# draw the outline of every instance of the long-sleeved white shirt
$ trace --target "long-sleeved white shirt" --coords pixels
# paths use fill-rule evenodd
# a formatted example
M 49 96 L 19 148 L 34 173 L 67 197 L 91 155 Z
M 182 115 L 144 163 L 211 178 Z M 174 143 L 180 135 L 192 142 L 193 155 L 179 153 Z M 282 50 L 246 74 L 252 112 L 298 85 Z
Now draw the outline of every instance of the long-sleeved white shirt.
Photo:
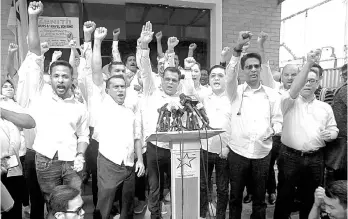
M 237 78 L 235 68 L 239 59 L 233 56 L 227 68 L 227 93 L 231 103 L 231 107 L 230 136 L 229 147 L 236 153 L 250 159 L 257 159 L 262 158 L 268 155 L 272 147 L 272 137 L 265 141 L 262 139 L 274 131 L 277 134 L 281 133 L 282 127 L 282 117 L 280 109 L 280 97 L 279 93 L 272 89 L 261 84 L 258 89 L 253 89 L 246 83 L 237 86 Z

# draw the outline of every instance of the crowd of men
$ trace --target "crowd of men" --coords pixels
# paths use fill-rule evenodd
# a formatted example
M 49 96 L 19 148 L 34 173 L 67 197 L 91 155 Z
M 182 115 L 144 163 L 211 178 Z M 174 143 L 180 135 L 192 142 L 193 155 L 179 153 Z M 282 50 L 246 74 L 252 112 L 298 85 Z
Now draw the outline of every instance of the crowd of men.
M 70 38 L 71 53 L 68 61 L 60 59 L 62 52 L 54 52 L 48 72 L 44 72 L 44 55 L 49 49 L 47 43 L 40 42 L 38 30 L 38 19 L 43 11 L 43 3 L 31 2 L 28 8 L 29 21 L 28 44 L 29 52 L 17 72 L 14 66 L 14 59 L 18 46 L 10 43 L 6 66 L 6 72 L 2 72 L 0 106 L 1 110 L 0 137 L 1 146 L 2 218 L 22 219 L 22 206 L 30 206 L 30 219 L 44 219 L 44 203 L 48 208 L 47 218 L 83 218 L 85 213 L 81 196 L 81 187 L 86 164 L 92 176 L 92 188 L 94 209 L 94 218 L 109 219 L 115 200 L 121 204 L 117 212 L 122 219 L 130 218 L 148 208 L 153 219 L 162 218 L 161 202 L 171 197 L 164 197 L 164 176 L 171 177 L 171 160 L 169 142 L 146 142 L 146 138 L 156 132 L 159 108 L 168 103 L 169 110 L 182 108 L 179 97 L 181 93 L 194 97 L 204 105 L 211 127 L 227 130 L 220 136 L 214 136 L 201 145 L 200 218 L 205 218 L 213 212 L 217 219 L 225 218 L 228 204 L 230 219 L 241 219 L 243 202 L 252 202 L 252 218 L 266 219 L 267 202 L 275 205 L 274 219 L 288 219 L 293 211 L 299 211 L 300 218 L 318 218 L 327 215 L 332 218 L 347 218 L 347 63 L 341 68 L 342 86 L 335 90 L 332 105 L 316 99 L 316 94 L 324 70 L 319 66 L 320 50 L 310 51 L 303 66 L 289 64 L 281 71 L 281 81 L 275 81 L 265 56 L 264 44 L 268 36 L 263 31 L 257 39 L 259 53 L 246 53 L 253 33 L 242 30 L 237 37 L 233 49 L 226 47 L 221 51 L 221 62 L 204 72 L 194 58 L 195 44 L 190 44 L 188 56 L 184 61 L 184 67 L 180 67 L 175 48 L 179 41 L 176 37 L 168 37 L 167 50 L 163 52 L 161 41 L 162 33 L 156 33 L 158 60 L 150 60 L 149 44 L 153 39 L 152 23 L 147 22 L 140 31 L 135 54 L 129 54 L 122 59 L 118 47 L 119 28 L 113 31 L 112 60 L 108 65 L 102 66 L 101 45 L 109 30 L 97 26 L 92 20 L 83 24 L 84 42 L 82 48 L 77 48 L 76 41 Z M 211 179 L 215 168 L 217 203 L 213 205 Z M 276 162 L 278 169 L 278 183 L 273 169 Z M 242 198 L 246 186 L 248 195 Z M 157 70 L 151 67 L 157 61 Z M 212 205 L 217 211 L 211 211 Z M 92 49 L 92 35 L 94 40 Z

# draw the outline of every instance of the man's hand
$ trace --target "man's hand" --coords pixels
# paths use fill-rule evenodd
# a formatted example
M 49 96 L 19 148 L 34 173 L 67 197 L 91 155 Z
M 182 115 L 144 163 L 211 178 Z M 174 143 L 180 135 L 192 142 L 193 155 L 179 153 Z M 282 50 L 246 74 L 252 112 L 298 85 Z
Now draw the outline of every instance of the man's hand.
M 6 173 L 9 167 L 8 162 L 8 161 L 10 157 L 8 153 L 5 153 L 1 155 L 1 174 L 2 174 Z
M 141 91 L 142 87 L 140 85 L 136 84 L 133 85 L 135 86 L 133 86 L 135 91 L 139 91 L 137 92 Z
M 169 37 L 168 40 L 167 45 L 168 43 L 168 50 L 170 51 L 174 51 L 175 46 L 177 46 L 179 42 L 179 40 L 175 37 Z
M 77 171 L 75 172 L 79 172 L 84 169 L 83 168 L 85 161 L 84 156 L 81 154 L 80 154 L 76 156 L 74 162 L 73 170 Z
M 320 138 L 325 141 L 329 141 L 333 139 L 330 131 L 326 130 L 324 130 L 320 132 Z
M 148 48 L 148 44 L 152 41 L 154 32 L 152 32 L 152 25 L 150 21 L 149 21 L 144 25 L 143 26 L 140 39 L 141 40 L 142 48 L 144 49 Z
M 275 132 L 273 128 L 268 128 L 266 133 L 263 139 L 263 141 L 267 141 L 268 140 L 275 135 Z
M 34 1 L 35 2 L 30 2 L 28 9 L 28 12 L 29 16 L 35 16 L 39 17 L 43 12 L 43 5 L 40 0 L 39 2 L 38 0 L 38 2 Z
M 186 59 L 185 57 L 184 64 L 185 69 L 191 69 L 194 64 L 196 64 L 196 62 L 194 58 L 192 57 L 187 57 Z
M 257 42 L 259 46 L 263 46 L 265 42 L 268 38 L 268 34 L 262 31 L 261 32 L 258 37 Z
M 104 41 L 102 40 L 106 37 L 107 33 L 107 29 L 104 27 L 100 27 L 96 28 L 96 29 L 94 33 L 94 36 L 95 40 L 102 41 Z
M 53 55 L 52 56 L 52 62 L 54 62 L 58 60 L 62 55 L 62 52 L 60 51 L 54 51 Z
M 321 50 L 319 49 L 314 50 L 310 51 L 307 55 L 307 62 L 311 63 L 315 63 L 319 61 L 320 59 L 321 54 Z
M 8 50 L 9 55 L 11 53 L 12 54 L 18 51 L 18 45 L 13 43 L 10 43 Z
M 136 163 L 136 167 L 135 172 L 137 172 L 137 176 L 140 177 L 144 175 L 145 171 L 145 167 L 143 163 L 143 162 L 138 160 Z
M 252 33 L 249 31 L 241 31 L 239 34 L 237 41 L 236 49 L 241 50 L 242 50 L 243 46 L 250 41 L 252 37 Z
M 77 45 L 77 44 L 76 40 L 70 40 L 69 43 L 70 48 L 75 49 L 76 49 Z
M 227 159 L 228 158 L 228 154 L 230 150 L 229 149 L 227 146 L 223 148 L 219 155 L 220 158 L 223 159 Z
M 194 43 L 191 43 L 189 46 L 189 50 L 190 50 L 194 51 L 197 47 L 198 46 Z
M 155 37 L 156 35 L 156 39 L 157 41 L 161 41 L 161 40 L 163 36 L 162 31 L 160 31 L 157 33 L 156 33 Z
M 49 49 L 49 46 L 47 42 L 43 42 L 40 44 L 41 48 L 41 53 L 42 55 L 46 53 Z
M 230 51 L 230 48 L 228 47 L 224 47 L 221 53 L 221 58 L 220 59 L 222 63 L 223 63 L 227 61 L 227 57 Z
M 95 29 L 96 27 L 96 26 L 95 22 L 91 21 L 86 21 L 85 23 L 84 21 L 83 30 L 85 34 L 89 34 L 91 35 Z
M 120 32 L 120 28 L 116 28 L 118 29 L 114 29 L 113 32 L 113 41 L 118 41 L 121 30 Z
M 318 187 L 315 191 L 314 196 L 315 200 L 314 201 L 314 205 L 318 208 L 320 207 L 323 202 L 323 200 L 325 196 L 325 189 L 321 187 Z

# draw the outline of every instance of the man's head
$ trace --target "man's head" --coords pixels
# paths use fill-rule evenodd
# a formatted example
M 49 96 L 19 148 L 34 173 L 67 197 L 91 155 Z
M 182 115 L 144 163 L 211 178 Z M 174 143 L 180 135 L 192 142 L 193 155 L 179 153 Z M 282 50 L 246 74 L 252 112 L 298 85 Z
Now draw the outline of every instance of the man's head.
M 62 185 L 55 187 L 52 192 L 49 199 L 48 204 L 49 215 L 50 215 L 57 219 L 83 219 L 84 217 L 85 212 L 83 209 L 83 205 L 84 203 L 81 197 L 80 192 L 79 190 L 67 185 Z
M 340 181 L 335 181 L 328 185 L 325 191 L 324 204 L 325 202 L 325 211 L 329 214 L 330 218 L 338 219 L 342 219 L 347 218 L 347 181 L 345 180 L 338 180 Z
M 13 99 L 15 94 L 15 88 L 13 82 L 10 80 L 4 80 L 6 81 L 2 84 L 1 91 L 1 95 L 2 95 L 10 99 Z
M 311 69 L 313 71 L 317 74 L 318 74 L 319 78 L 319 80 L 321 80 L 323 76 L 323 70 L 321 66 L 319 64 L 315 63 L 314 63 Z
M 180 63 L 179 60 L 179 58 L 177 54 L 175 54 L 174 59 L 175 67 L 178 68 Z
M 109 78 L 106 82 L 106 93 L 110 95 L 114 100 L 114 101 L 120 105 L 122 105 L 124 102 L 126 95 L 126 80 L 124 75 L 118 74 L 120 75 L 115 75 Z
M 50 65 L 50 69 L 49 71 L 51 74 L 51 84 L 52 88 L 57 95 L 61 98 L 64 99 L 70 97 L 70 91 L 72 84 L 73 80 L 72 77 L 73 73 L 73 69 L 71 65 L 66 61 L 62 60 L 57 60 Z
M 346 64 L 342 66 L 341 69 L 341 73 L 340 74 L 342 83 L 346 83 L 347 81 L 347 64 Z
M 214 93 L 219 94 L 225 91 L 226 86 L 225 71 L 225 67 L 224 67 L 220 65 L 214 65 L 209 71 L 209 83 Z
M 165 58 L 163 57 L 158 59 L 158 63 L 157 67 L 158 73 L 162 78 L 163 76 L 164 71 L 165 67 L 164 69 L 165 63 Z
M 291 86 L 295 78 L 299 72 L 299 66 L 294 64 L 288 64 L 286 65 L 285 65 L 282 71 L 281 78 L 281 80 L 285 89 L 286 90 L 290 89 Z
M 261 63 L 262 63 L 260 54 L 254 53 L 248 53 L 241 58 L 241 68 L 244 74 L 244 78 L 246 82 L 247 82 L 249 86 L 258 86 L 260 82 Z
M 201 85 L 205 86 L 206 85 L 209 83 L 209 75 L 207 70 L 205 69 L 201 69 L 201 76 L 200 81 Z
M 121 62 L 111 62 L 108 67 L 109 73 L 110 71 L 110 76 L 112 76 L 118 74 L 125 74 L 126 70 L 125 65 Z
M 305 85 L 302 89 L 300 93 L 301 95 L 302 96 L 307 99 L 307 98 L 311 98 L 314 94 L 314 93 L 317 89 L 318 88 L 320 79 L 319 78 L 319 73 L 316 72 L 316 70 L 311 68 L 309 73 L 307 77 L 307 80 Z
M 180 82 L 181 73 L 179 69 L 174 67 L 167 67 L 164 72 L 162 80 L 162 88 L 164 92 L 168 95 L 174 95 L 177 91 L 178 86 Z
M 197 62 L 192 66 L 191 71 L 192 69 L 192 78 L 195 84 L 199 84 L 200 83 L 201 73 L 200 69 L 201 67 L 199 63 Z
M 124 60 L 125 66 L 131 71 L 135 73 L 137 70 L 137 66 L 135 53 L 134 55 L 133 53 L 131 54 L 126 55 L 126 56 Z

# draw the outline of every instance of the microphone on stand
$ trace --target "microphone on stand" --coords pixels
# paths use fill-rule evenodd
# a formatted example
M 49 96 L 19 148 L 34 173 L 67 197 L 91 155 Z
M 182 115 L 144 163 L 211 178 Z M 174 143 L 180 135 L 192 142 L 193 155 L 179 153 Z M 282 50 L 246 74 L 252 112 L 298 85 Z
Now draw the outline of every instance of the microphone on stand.
M 164 115 L 164 113 L 168 104 L 167 102 L 166 104 L 162 106 L 162 107 L 157 110 L 159 114 L 158 120 L 157 122 L 156 131 L 161 131 L 161 125 L 163 124 L 163 120 L 162 122 Z
M 207 115 L 204 107 L 202 103 L 198 103 L 196 106 L 203 119 L 205 120 L 208 125 L 209 123 L 209 119 Z

